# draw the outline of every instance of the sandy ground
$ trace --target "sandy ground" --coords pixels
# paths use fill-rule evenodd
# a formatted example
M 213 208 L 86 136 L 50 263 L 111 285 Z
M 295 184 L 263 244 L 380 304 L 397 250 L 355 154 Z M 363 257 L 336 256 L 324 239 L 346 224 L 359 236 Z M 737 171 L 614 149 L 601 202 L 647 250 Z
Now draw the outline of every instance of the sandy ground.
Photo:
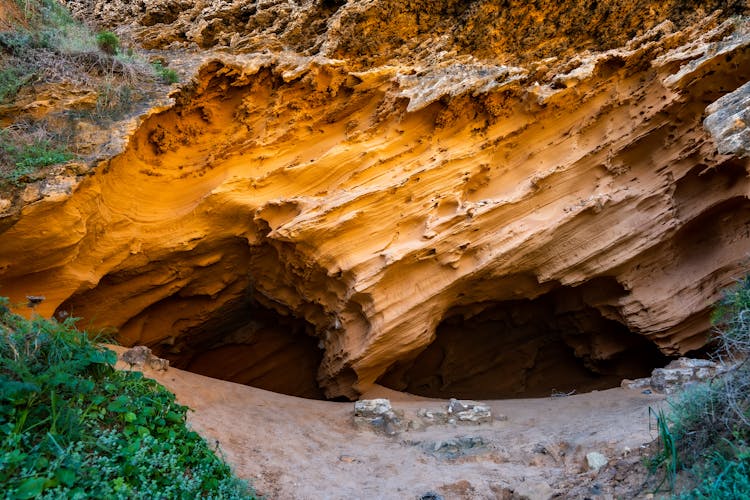
M 165 372 L 143 370 L 146 375 L 157 380 L 176 394 L 179 401 L 193 409 L 188 422 L 224 455 L 239 476 L 251 480 L 257 491 L 271 499 L 417 499 L 432 491 L 448 499 L 577 498 L 651 498 L 642 488 L 643 477 L 632 477 L 642 446 L 657 437 L 649 428 L 649 407 L 656 408 L 664 401 L 661 396 L 617 388 L 585 394 L 550 398 L 488 401 L 496 418 L 492 423 L 479 425 L 435 425 L 422 430 L 409 430 L 392 437 L 353 425 L 353 403 L 338 403 L 295 398 L 170 368 Z M 406 418 L 415 417 L 418 408 L 440 408 L 445 403 L 378 388 L 367 397 L 390 397 L 395 409 L 404 410 Z M 468 436 L 483 443 L 459 456 L 444 453 L 441 443 Z M 609 459 L 609 470 L 588 471 L 586 453 L 599 451 Z M 507 420 L 497 419 L 502 414 Z

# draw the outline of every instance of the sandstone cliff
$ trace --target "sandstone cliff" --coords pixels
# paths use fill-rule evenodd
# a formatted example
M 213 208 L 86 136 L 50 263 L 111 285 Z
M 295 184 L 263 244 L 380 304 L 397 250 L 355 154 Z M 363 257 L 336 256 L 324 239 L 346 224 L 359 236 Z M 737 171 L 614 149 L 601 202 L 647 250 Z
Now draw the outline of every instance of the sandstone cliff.
M 116 327 L 120 342 L 148 344 L 177 364 L 215 375 L 304 396 L 353 397 L 376 381 L 425 395 L 493 397 L 599 387 L 646 373 L 667 356 L 701 348 L 707 342 L 709 308 L 720 290 L 746 271 L 750 237 L 748 97 L 750 74 L 750 27 L 744 2 L 702 2 L 703 10 L 688 11 L 682 2 L 614 2 L 586 9 L 580 1 L 564 12 L 545 1 L 525 10 L 511 1 L 501 10 L 492 2 L 350 2 L 270 2 L 71 2 L 74 9 L 109 27 L 133 19 L 126 31 L 148 47 L 169 49 L 185 59 L 192 44 L 213 50 L 192 81 L 173 93 L 174 105 L 153 110 L 139 121 L 122 153 L 99 164 L 70 194 L 33 183 L 38 195 L 0 236 L 0 292 L 19 302 L 27 295 L 46 295 L 38 313 L 81 316 L 83 327 Z M 720 5 L 725 12 L 706 15 Z

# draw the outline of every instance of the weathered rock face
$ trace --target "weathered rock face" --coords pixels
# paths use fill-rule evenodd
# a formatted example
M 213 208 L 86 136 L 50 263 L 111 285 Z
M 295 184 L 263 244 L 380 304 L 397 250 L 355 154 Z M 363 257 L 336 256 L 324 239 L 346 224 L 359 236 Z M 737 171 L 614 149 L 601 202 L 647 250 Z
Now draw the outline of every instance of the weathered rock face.
M 702 19 L 721 8 L 725 15 L 741 14 L 747 10 L 746 0 L 713 0 L 697 2 L 685 0 L 613 0 L 593 3 L 585 0 L 568 0 L 563 4 L 551 0 L 521 1 L 472 0 L 380 0 L 358 1 L 336 0 L 276 0 L 264 2 L 241 0 L 148 0 L 136 2 L 125 0 L 65 0 L 66 4 L 81 17 L 100 26 L 116 29 L 125 26 L 148 48 L 168 48 L 191 47 L 228 49 L 233 52 L 288 51 L 307 56 L 315 55 L 346 60 L 350 68 L 370 68 L 387 64 L 408 64 L 429 65 L 461 55 L 503 63 L 533 62 L 552 57 L 569 58 L 588 50 L 599 51 L 619 47 L 667 19 L 682 26 Z
M 741 93 L 720 101 L 750 80 L 750 27 L 746 18 L 713 16 L 680 30 L 668 21 L 617 49 L 510 67 L 455 55 L 418 66 L 380 66 L 378 57 L 336 60 L 360 52 L 328 48 L 313 56 L 274 53 L 215 56 L 174 96 L 175 104 L 145 116 L 122 153 L 103 163 L 70 194 L 49 195 L 25 208 L 20 218 L 0 235 L 0 292 L 20 302 L 29 294 L 47 296 L 37 312 L 74 314 L 89 328 L 115 327 L 123 344 L 146 344 L 176 365 L 304 396 L 353 397 L 376 381 L 433 395 L 480 398 L 579 389 L 646 375 L 662 358 L 700 348 L 706 342 L 709 308 L 720 290 L 748 268 L 750 213 L 747 145 Z M 174 22 L 154 29 L 179 31 L 184 5 L 140 24 Z M 329 34 L 346 19 L 334 3 L 313 6 L 338 12 L 326 26 Z M 371 4 L 350 2 L 345 10 L 368 12 Z M 628 29 L 611 37 L 614 45 L 630 36 Z M 724 125 L 702 125 L 709 113 Z

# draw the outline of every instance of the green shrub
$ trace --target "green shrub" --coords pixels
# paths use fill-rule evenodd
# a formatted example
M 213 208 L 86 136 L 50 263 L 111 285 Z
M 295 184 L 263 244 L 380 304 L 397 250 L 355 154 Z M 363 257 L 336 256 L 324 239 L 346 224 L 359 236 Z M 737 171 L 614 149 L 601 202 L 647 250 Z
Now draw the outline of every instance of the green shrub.
M 186 427 L 186 407 L 176 403 L 174 395 L 155 382 L 144 378 L 140 372 L 114 371 L 115 354 L 91 342 L 86 334 L 76 330 L 72 318 L 61 323 L 36 316 L 29 320 L 11 313 L 6 299 L 0 299 L 0 448 L 0 480 L 5 498 L 83 499 L 94 498 L 253 498 L 252 489 L 231 474 L 229 467 L 214 454 L 202 438 Z
M 727 440 L 725 448 L 721 451 L 716 451 L 706 454 L 705 462 L 695 467 L 695 472 L 699 479 L 698 487 L 677 496 L 681 499 L 704 499 L 729 500 L 750 498 L 750 448 L 745 441 L 734 442 Z
M 33 74 L 26 73 L 25 69 L 18 67 L 11 67 L 0 70 L 0 104 L 15 97 L 20 88 L 33 78 Z
M 171 84 L 177 83 L 180 80 L 175 70 L 164 67 L 161 62 L 156 62 L 152 65 L 156 74 L 164 83 Z
M 750 408 L 750 364 L 746 361 L 750 355 L 750 277 L 738 281 L 737 285 L 725 293 L 715 308 L 713 322 L 716 327 L 717 357 L 736 366 L 731 371 L 709 382 L 690 387 L 670 402 L 669 426 L 668 431 L 673 441 L 675 463 L 678 455 L 680 465 L 695 477 L 695 488 L 681 494 L 680 498 L 702 498 L 719 499 L 750 498 Z M 664 450 L 653 461 L 664 466 L 659 460 L 666 455 Z
M 117 55 L 120 45 L 120 41 L 118 37 L 114 33 L 107 31 L 102 31 L 97 34 L 96 37 L 97 44 L 100 50 L 105 53 L 111 55 Z
M 30 49 L 35 48 L 36 44 L 35 37 L 33 33 L 29 31 L 21 29 L 22 30 L 0 32 L 0 48 L 14 55 L 20 56 Z

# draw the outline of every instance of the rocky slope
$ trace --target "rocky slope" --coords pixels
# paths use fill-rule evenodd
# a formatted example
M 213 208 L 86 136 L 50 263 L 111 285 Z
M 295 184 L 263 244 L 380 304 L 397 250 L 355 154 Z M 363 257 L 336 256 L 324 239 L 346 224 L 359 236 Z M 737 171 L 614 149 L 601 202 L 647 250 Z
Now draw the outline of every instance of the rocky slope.
M 29 203 L 0 236 L 0 292 L 20 302 L 27 295 L 46 295 L 38 313 L 78 316 L 90 328 L 116 328 L 121 343 L 146 343 L 181 367 L 307 397 L 355 397 L 378 380 L 390 387 L 432 396 L 501 397 L 598 388 L 646 374 L 666 356 L 701 348 L 707 341 L 709 307 L 721 289 L 746 270 L 750 241 L 750 201 L 748 197 L 748 81 L 750 77 L 750 27 L 744 2 L 702 2 L 704 10 L 688 11 L 681 2 L 639 2 L 640 10 L 621 2 L 584 9 L 574 1 L 566 12 L 542 1 L 531 11 L 509 2 L 505 10 L 490 2 L 393 5 L 386 1 L 251 4 L 247 2 L 70 2 L 75 11 L 106 26 L 120 25 L 148 47 L 170 48 L 186 58 L 191 45 L 214 49 L 192 81 L 173 94 L 174 104 L 153 110 L 136 124 L 122 153 L 104 161 L 69 193 L 41 181 L 27 187 Z M 518 16 L 517 30 L 500 29 Z M 719 5 L 725 12 L 705 15 Z

